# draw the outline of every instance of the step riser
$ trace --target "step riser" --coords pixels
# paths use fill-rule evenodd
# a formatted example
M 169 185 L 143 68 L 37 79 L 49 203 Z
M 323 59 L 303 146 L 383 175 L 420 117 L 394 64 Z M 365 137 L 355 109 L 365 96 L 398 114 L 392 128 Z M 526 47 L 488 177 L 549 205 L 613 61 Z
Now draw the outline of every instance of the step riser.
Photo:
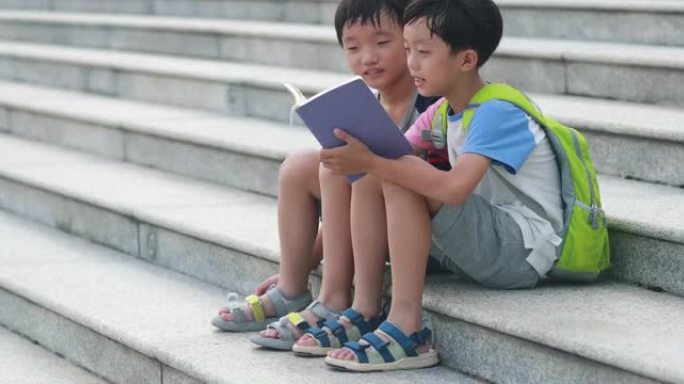
M 609 278 L 636 283 L 648 287 L 653 287 L 684 296 L 684 280 L 681 275 L 684 271 L 684 244 L 658 240 L 625 232 L 614 228 L 610 233 L 610 238 L 612 265 L 608 274 Z
M 278 271 L 278 266 L 275 262 L 253 256 L 227 246 L 220 246 L 204 240 L 199 240 L 120 213 L 45 191 L 0 177 L 0 208 L 65 232 L 125 253 L 234 291 L 243 292 L 251 292 L 257 284 Z
M 307 1 L 303 0 L 267 1 L 242 0 L 234 1 L 199 0 L 50 0 L 1 0 L 0 8 L 11 9 L 26 9 L 107 13 L 140 14 L 149 14 L 167 16 L 182 16 L 214 18 L 231 18 L 278 21 L 294 21 L 308 23 L 325 23 L 332 24 L 337 3 L 333 1 Z
M 589 41 L 600 41 L 639 44 L 644 44 L 674 46 L 684 46 L 684 15 L 661 12 L 639 12 L 584 10 L 567 10 L 516 8 L 508 8 L 500 5 L 504 23 L 504 33 L 509 36 L 537 37 Z
M 246 152 L 241 153 L 129 131 L 119 125 L 109 126 L 50 115 L 44 115 L 36 112 L 4 108 L 0 106 L 0 130 L 31 139 L 56 144 L 126 161 L 146 165 L 184 175 L 273 196 L 277 196 L 277 176 L 280 162 L 273 159 L 265 159 Z M 684 164 L 684 144 L 627 136 L 621 136 L 585 130 L 595 166 L 600 173 L 627 177 L 679 186 L 684 185 L 684 174 L 680 173 L 677 164 Z
M 238 249 L 228 245 L 218 245 L 207 240 L 194 238 L 191 234 L 182 234 L 164 229 L 163 225 L 116 212 L 104 207 L 82 202 L 3 177 L 0 181 L 0 208 L 126 253 L 224 287 L 227 282 L 245 282 L 241 286 L 227 287 L 242 292 L 248 292 L 265 277 L 277 272 L 276 255 L 269 256 L 270 260 L 254 257 L 255 253 Z M 611 232 L 613 268 L 609 275 L 612 279 L 658 287 L 679 295 L 684 295 L 683 259 L 684 245 L 647 238 L 613 228 Z
M 684 16 L 680 13 L 674 13 L 663 11 L 612 11 L 517 7 L 504 4 L 499 4 L 504 20 L 505 29 L 504 33 L 509 36 L 539 37 L 594 41 L 601 41 L 677 46 L 684 46 Z M 333 2 L 275 1 L 268 2 L 254 1 L 234 1 L 226 2 L 213 0 L 149 1 L 91 1 L 57 0 L 52 2 L 35 0 L 22 2 L 14 1 L 0 1 L 0 7 L 8 9 L 16 8 L 67 11 L 134 14 L 146 14 L 166 16 L 199 17 L 228 19 L 282 21 L 304 23 L 321 23 L 332 25 L 337 4 Z
M 0 36 L 47 43 L 53 42 L 84 47 L 108 48 L 179 55 L 186 55 L 225 60 L 314 69 L 348 72 L 346 61 L 336 42 L 322 43 L 295 41 L 285 39 L 235 36 L 223 37 L 210 34 L 141 31 L 114 28 L 110 33 L 102 28 L 74 27 L 53 30 L 46 27 L 42 32 L 34 27 L 15 27 L 10 24 L 0 29 Z M 638 102 L 677 105 L 684 103 L 684 72 L 680 69 L 668 69 L 646 66 L 630 66 L 613 63 L 591 63 L 574 60 L 541 59 L 500 52 L 482 69 L 489 80 L 503 81 L 532 92 L 579 95 Z
M 430 312 L 438 340 L 436 346 L 440 353 L 441 362 L 460 371 L 481 377 L 495 383 L 567 383 L 657 383 L 655 381 L 618 369 L 601 364 L 522 339 L 473 325 L 467 322 Z M 428 308 L 430 303 L 424 303 Z
M 277 196 L 277 179 L 280 161 L 264 158 L 251 153 L 237 152 L 129 131 L 117 126 L 107 126 L 55 116 L 39 114 L 35 112 L 0 109 L 0 118 L 3 111 L 6 115 L 6 122 L 0 130 L 30 139 L 54 144 L 120 160 L 148 166 L 187 176 L 262 194 L 273 196 Z
M 590 151 L 595 167 L 599 173 L 633 178 L 640 180 L 669 184 L 675 186 L 684 186 L 684 175 L 678 164 L 684 164 L 684 145 L 680 143 L 661 141 L 631 136 L 623 136 L 592 131 L 582 130 L 590 146 Z
M 0 76 L 7 79 L 77 90 L 87 91 L 126 98 L 222 112 L 230 115 L 259 117 L 284 122 L 289 121 L 289 113 L 293 98 L 277 83 L 255 85 L 251 79 L 246 79 L 240 84 L 224 81 L 190 78 L 185 75 L 172 75 L 99 67 L 58 62 L 2 56 L 0 60 Z M 562 63 L 531 62 L 504 58 L 491 61 L 483 70 L 489 80 L 504 81 L 527 91 L 535 92 L 597 96 L 649 103 L 673 104 L 684 103 L 684 73 L 673 73 L 663 70 L 580 64 L 571 64 L 565 69 Z M 659 87 L 640 86 L 638 78 L 661 79 Z M 526 78 L 520 75 L 524 70 L 535 74 Z
M 63 26 L 17 23 L 0 20 L 0 38 L 31 42 L 38 42 L 92 48 L 107 48 L 140 52 L 168 54 L 285 66 L 310 69 L 343 71 L 348 73 L 348 68 L 340 48 L 336 42 L 318 43 L 273 37 L 248 37 L 237 35 L 221 35 L 209 33 L 174 31 L 160 31 L 119 27 Z
M 193 379 L 161 363 L 154 358 L 141 353 L 128 346 L 116 342 L 86 326 L 45 308 L 12 292 L 0 288 L 0 322 L 8 328 L 37 342 L 44 347 L 117 384 L 139 383 L 144 384 L 171 383 L 188 384 L 197 383 Z

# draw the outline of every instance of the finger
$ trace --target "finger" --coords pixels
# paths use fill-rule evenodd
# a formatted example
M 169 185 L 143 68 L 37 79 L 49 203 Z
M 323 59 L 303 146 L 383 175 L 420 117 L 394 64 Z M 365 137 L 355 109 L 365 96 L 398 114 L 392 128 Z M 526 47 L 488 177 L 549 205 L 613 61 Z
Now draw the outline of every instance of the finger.
M 355 139 L 345 131 L 343 129 L 337 128 L 334 131 L 334 135 L 338 138 L 342 140 L 347 143 L 349 143 Z

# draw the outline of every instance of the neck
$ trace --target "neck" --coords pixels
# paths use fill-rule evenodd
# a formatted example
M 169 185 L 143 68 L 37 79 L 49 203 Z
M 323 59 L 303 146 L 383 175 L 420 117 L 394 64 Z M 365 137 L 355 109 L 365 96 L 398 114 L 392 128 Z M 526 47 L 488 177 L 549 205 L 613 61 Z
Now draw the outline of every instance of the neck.
M 380 98 L 381 102 L 386 108 L 400 106 L 406 103 L 407 98 L 409 98 L 415 93 L 415 87 L 413 78 L 407 70 L 406 76 L 402 77 L 399 81 L 394 82 L 391 86 L 379 90 Z
M 477 91 L 481 89 L 486 84 L 479 74 L 467 79 L 461 84 L 453 89 L 454 90 L 445 96 L 451 108 L 455 112 L 459 112 L 463 111 Z

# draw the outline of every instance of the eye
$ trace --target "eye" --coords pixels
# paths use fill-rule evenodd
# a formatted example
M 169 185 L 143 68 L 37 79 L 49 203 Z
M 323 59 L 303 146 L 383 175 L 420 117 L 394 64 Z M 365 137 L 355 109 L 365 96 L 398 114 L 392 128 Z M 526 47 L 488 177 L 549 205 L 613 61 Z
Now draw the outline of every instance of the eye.
M 385 45 L 391 42 L 388 40 L 384 40 L 379 42 L 378 41 L 378 45 Z
M 425 55 L 429 54 L 430 52 L 431 51 L 423 50 L 418 50 L 419 53 Z
M 349 46 L 344 48 L 348 51 L 355 51 L 359 48 L 355 46 Z

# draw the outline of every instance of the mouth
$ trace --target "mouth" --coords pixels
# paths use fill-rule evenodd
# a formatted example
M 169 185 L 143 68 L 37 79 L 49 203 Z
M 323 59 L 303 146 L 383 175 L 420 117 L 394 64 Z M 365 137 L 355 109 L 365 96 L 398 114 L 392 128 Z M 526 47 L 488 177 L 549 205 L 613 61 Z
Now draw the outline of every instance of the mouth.
M 417 88 L 421 87 L 425 82 L 425 79 L 423 78 L 414 76 L 414 83 Z
M 366 77 L 375 77 L 381 75 L 383 72 L 384 74 L 384 69 L 376 68 L 372 68 L 374 69 L 369 69 L 363 72 L 363 75 Z

